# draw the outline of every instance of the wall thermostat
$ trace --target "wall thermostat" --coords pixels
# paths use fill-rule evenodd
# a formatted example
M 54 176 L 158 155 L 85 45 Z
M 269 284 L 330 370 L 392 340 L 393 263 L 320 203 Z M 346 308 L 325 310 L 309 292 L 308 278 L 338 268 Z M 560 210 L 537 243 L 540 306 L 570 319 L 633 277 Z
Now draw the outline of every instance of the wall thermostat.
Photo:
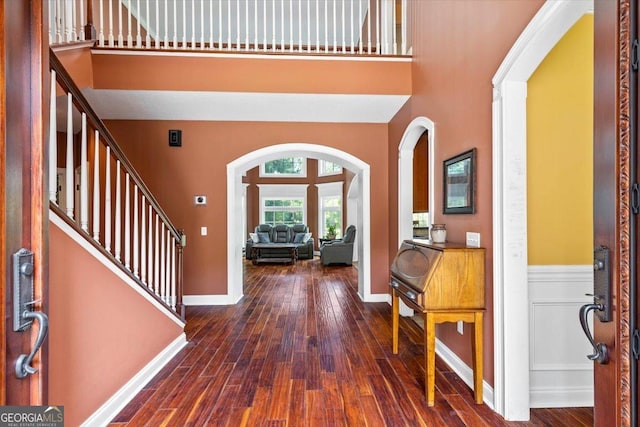
M 194 196 L 194 201 L 195 205 L 199 205 L 203 206 L 206 205 L 207 201 L 207 197 L 203 195 L 198 195 Z

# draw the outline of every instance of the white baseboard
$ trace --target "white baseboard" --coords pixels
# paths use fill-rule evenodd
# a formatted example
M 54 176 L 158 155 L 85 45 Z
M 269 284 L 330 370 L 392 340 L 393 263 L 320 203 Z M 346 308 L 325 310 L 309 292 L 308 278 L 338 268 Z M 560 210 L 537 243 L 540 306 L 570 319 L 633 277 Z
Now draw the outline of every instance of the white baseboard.
M 381 302 L 385 302 L 389 304 L 391 304 L 391 295 L 387 293 L 383 294 L 369 294 L 364 297 L 364 299 L 358 292 L 358 295 L 363 302 L 372 303 Z
M 450 366 L 455 373 L 473 390 L 473 370 L 468 366 L 453 352 L 444 344 L 440 340 L 436 338 L 436 353 L 446 364 Z M 494 401 L 493 388 L 483 379 L 483 402 L 493 410 L 494 408 Z
M 239 298 L 235 298 L 230 295 L 227 294 L 223 295 L 183 295 L 183 304 L 186 306 L 211 305 L 234 305 L 242 298 L 242 294 Z
M 530 390 L 530 408 L 537 408 L 594 407 L 594 392 L 593 387 L 582 388 L 578 387 L 546 388 L 536 388 L 532 387 Z
M 155 357 L 112 396 L 95 412 L 81 424 L 84 426 L 91 427 L 98 426 L 106 426 L 142 389 L 147 384 L 187 343 L 186 334 L 182 333 L 171 343 Z

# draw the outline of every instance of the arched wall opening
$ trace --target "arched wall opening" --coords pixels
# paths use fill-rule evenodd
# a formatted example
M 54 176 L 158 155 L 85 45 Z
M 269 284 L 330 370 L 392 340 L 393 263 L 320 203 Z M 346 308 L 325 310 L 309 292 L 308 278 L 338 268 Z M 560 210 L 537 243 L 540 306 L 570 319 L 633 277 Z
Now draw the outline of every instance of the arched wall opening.
M 284 143 L 263 148 L 246 154 L 227 164 L 227 297 L 229 301 L 237 302 L 243 295 L 242 244 L 242 216 L 237 214 L 242 210 L 242 199 L 244 192 L 242 181 L 242 176 L 244 172 L 265 162 L 291 156 L 310 157 L 334 162 L 355 173 L 354 181 L 357 181 L 360 195 L 354 203 L 356 210 L 355 218 L 357 247 L 358 271 L 358 293 L 361 299 L 366 302 L 379 302 L 378 296 L 371 294 L 370 231 L 370 165 L 352 155 L 341 150 L 316 144 L 300 143 Z
M 593 0 L 559 0 L 546 2 L 522 33 L 500 66 L 492 81 L 494 89 L 492 126 L 493 130 L 492 148 L 493 154 L 493 229 L 494 252 L 493 257 L 494 299 L 494 409 L 508 420 L 529 420 L 529 338 L 527 256 L 527 146 L 526 133 L 527 129 L 526 108 L 527 82 L 538 66 L 568 30 L 585 14 L 593 11 Z
M 428 189 L 429 209 L 429 224 L 433 223 L 433 213 L 435 201 L 434 179 L 435 137 L 435 123 L 426 117 L 416 117 L 407 127 L 402 137 L 399 145 L 398 174 L 398 248 L 404 239 L 413 239 L 413 176 L 414 172 L 413 164 L 414 150 L 422 134 L 426 131 L 428 140 L 428 163 L 429 185 Z M 403 316 L 413 316 L 413 311 L 401 301 L 399 313 Z

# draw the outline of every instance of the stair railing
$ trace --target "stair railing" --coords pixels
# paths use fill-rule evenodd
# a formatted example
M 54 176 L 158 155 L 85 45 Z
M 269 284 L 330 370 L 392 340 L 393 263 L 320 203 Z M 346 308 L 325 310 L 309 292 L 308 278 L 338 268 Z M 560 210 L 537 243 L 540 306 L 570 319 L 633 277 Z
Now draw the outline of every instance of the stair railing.
M 408 0 L 49 0 L 49 20 L 51 45 L 96 39 L 98 47 L 117 48 L 232 51 L 241 52 L 270 52 L 302 54 L 340 54 L 407 55 L 409 48 L 407 41 L 407 14 Z
M 182 301 L 182 271 L 184 234 L 175 227 L 128 160 L 104 124 L 77 87 L 54 53 L 50 50 L 51 81 L 49 151 L 49 199 L 51 208 L 144 289 L 179 318 L 184 319 L 184 309 Z

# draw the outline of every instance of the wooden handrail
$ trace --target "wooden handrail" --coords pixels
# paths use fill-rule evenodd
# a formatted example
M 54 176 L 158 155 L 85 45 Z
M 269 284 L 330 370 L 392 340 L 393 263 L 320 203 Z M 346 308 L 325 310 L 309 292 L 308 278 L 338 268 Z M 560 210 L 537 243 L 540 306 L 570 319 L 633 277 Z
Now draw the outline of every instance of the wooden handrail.
M 55 54 L 55 53 L 50 47 L 50 58 L 51 68 L 56 71 L 58 82 L 65 91 L 72 94 L 75 104 L 79 110 L 87 115 L 87 119 L 100 134 L 110 148 L 112 152 L 121 163 L 139 187 L 147 199 L 158 213 L 163 221 L 169 226 L 173 235 L 177 240 L 181 240 L 181 234 L 178 229 L 174 226 L 167 215 L 159 204 L 117 143 L 105 125 L 91 106 Z

